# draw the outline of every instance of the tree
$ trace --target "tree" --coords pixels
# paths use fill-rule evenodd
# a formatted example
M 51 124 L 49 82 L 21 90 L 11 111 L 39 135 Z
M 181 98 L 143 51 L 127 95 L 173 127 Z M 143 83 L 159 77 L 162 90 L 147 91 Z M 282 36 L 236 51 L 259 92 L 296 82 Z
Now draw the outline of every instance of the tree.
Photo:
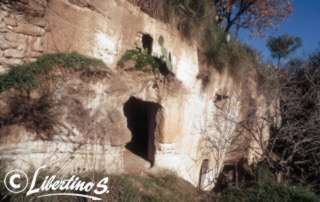
M 307 59 L 302 61 L 291 63 L 289 67 L 291 68 L 288 73 L 280 75 L 280 104 L 281 124 L 273 128 L 269 143 L 267 160 L 272 170 L 279 174 L 279 181 L 284 180 L 291 182 L 307 185 L 312 187 L 315 191 L 320 192 L 320 178 L 318 177 L 320 172 L 320 120 L 320 68 L 320 52 L 317 52 Z M 285 71 L 277 69 L 279 73 Z
M 270 37 L 267 42 L 267 46 L 269 49 L 271 53 L 272 57 L 277 59 L 278 67 L 279 67 L 281 60 L 281 59 L 286 58 L 298 48 L 301 47 L 302 43 L 302 41 L 300 37 L 294 37 L 287 34 L 282 35 L 277 37 Z
M 214 0 L 215 5 L 218 17 L 218 22 L 224 29 L 227 33 L 234 27 L 237 31 L 241 28 L 245 28 L 250 29 L 252 33 L 256 33 L 260 34 L 267 28 L 273 27 L 278 24 L 286 18 L 292 11 L 292 5 L 291 0 Z

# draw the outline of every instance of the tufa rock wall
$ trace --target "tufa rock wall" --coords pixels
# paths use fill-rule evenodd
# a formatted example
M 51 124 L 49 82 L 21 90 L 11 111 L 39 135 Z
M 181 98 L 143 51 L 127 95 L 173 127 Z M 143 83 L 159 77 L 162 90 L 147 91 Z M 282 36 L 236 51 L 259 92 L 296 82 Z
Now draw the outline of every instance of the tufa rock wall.
M 24 126 L 15 124 L 0 128 L 0 157 L 12 167 L 21 169 L 36 168 L 44 164 L 49 164 L 50 168 L 66 172 L 105 171 L 109 173 L 158 172 L 164 169 L 169 169 L 195 186 L 200 186 L 204 191 L 214 187 L 227 159 L 231 159 L 235 156 L 229 153 L 239 122 L 247 116 L 244 107 L 248 101 L 243 97 L 252 99 L 255 104 L 255 112 L 260 115 L 269 112 L 272 106 L 266 102 L 264 95 L 257 91 L 255 71 L 249 72 L 246 80 L 235 79 L 227 72 L 218 72 L 212 69 L 209 82 L 204 89 L 203 83 L 198 77 L 200 70 L 204 66 L 200 62 L 196 43 L 182 38 L 177 30 L 148 16 L 133 5 L 124 0 L 96 0 L 88 1 L 84 0 L 24 1 L 20 0 L 15 3 L 1 2 L 0 40 L 5 40 L 0 46 L 8 46 L 0 50 L 0 63 L 3 68 L 11 64 L 32 60 L 41 53 L 76 51 L 102 60 L 108 65 L 108 76 L 87 81 L 81 79 L 81 75 L 60 71 L 54 71 L 62 80 L 51 85 L 56 86 L 51 92 L 52 99 L 59 103 L 60 123 L 55 128 L 53 138 L 44 140 Z M 127 49 L 149 47 L 151 55 L 166 62 L 170 75 L 166 76 L 135 71 L 130 62 L 125 64 L 125 69 L 119 68 L 117 62 Z M 253 162 L 257 161 L 260 156 L 255 152 L 261 150 L 254 141 L 254 137 L 242 144 L 246 151 L 239 156 Z M 0 105 L 3 109 L 8 108 L 9 101 L 5 99 L 13 92 L 6 91 L 1 93 Z M 267 125 L 262 137 L 268 139 Z M 32 10 L 20 10 L 20 6 Z M 41 94 L 38 88 L 34 93 Z

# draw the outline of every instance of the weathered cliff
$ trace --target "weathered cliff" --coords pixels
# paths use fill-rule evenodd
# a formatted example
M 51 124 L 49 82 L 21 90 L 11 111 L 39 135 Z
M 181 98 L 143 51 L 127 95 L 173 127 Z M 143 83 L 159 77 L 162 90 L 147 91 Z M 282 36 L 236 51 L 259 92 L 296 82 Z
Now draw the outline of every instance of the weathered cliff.
M 27 117 L 13 121 L 3 121 L 0 127 L 0 156 L 9 166 L 22 169 L 36 168 L 44 164 L 64 172 L 102 170 L 111 173 L 142 172 L 150 169 L 155 172 L 163 168 L 173 171 L 196 186 L 200 185 L 204 189 L 212 188 L 227 159 L 233 159 L 228 154 L 240 122 L 246 118 L 250 107 L 254 105 L 254 114 L 272 113 L 272 106 L 258 89 L 256 81 L 256 71 L 252 69 L 246 73 L 246 78 L 235 78 L 227 71 L 210 71 L 206 85 L 199 77 L 200 71 L 204 65 L 199 59 L 198 46 L 195 41 L 183 39 L 178 31 L 173 27 L 153 19 L 125 0 L 102 1 L 67 0 L 43 1 L 30 0 L 13 2 L 5 1 L 1 3 L 0 28 L 0 64 L 3 72 L 11 70 L 9 64 L 18 64 L 25 61 L 31 61 L 43 53 L 76 51 L 82 54 L 101 59 L 107 67 L 89 63 L 79 68 L 67 68 L 73 64 L 56 62 L 50 70 L 44 72 L 40 71 L 34 76 L 39 85 L 21 94 L 20 86 L 13 85 L 2 90 L 0 98 L 1 117 L 8 117 L 15 112 L 12 99 L 20 101 L 31 109 L 45 101 L 49 117 L 36 116 L 36 118 L 51 120 L 52 127 L 47 126 L 42 130 L 30 126 Z M 162 65 L 165 71 L 139 71 L 134 66 L 134 61 L 130 60 L 121 65 L 117 64 L 126 50 L 136 48 L 148 50 L 149 54 Z M 260 144 L 254 141 L 258 138 L 247 138 L 243 143 L 244 152 L 236 158 L 246 158 L 252 163 L 259 158 Z M 268 124 L 263 128 L 262 139 L 268 140 Z M 42 123 L 32 120 L 33 126 Z

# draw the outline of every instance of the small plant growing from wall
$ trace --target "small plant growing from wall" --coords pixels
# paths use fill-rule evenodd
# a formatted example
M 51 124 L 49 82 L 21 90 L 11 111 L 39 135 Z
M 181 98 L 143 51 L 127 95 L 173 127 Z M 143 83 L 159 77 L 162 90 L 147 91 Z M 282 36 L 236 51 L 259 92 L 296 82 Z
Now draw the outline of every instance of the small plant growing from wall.
M 159 69 L 159 65 L 155 59 L 149 54 L 148 54 L 147 50 L 133 49 L 129 50 L 127 50 L 121 58 L 119 62 L 117 63 L 121 66 L 123 66 L 125 62 L 126 62 L 130 60 L 136 61 L 135 62 L 134 68 L 138 70 L 146 71 L 146 72 L 151 70 L 153 71 Z
M 147 49 L 142 50 L 137 48 L 138 49 L 131 49 L 126 51 L 119 61 L 118 64 L 120 67 L 124 67 L 126 62 L 131 61 L 129 60 L 134 61 L 134 65 L 133 67 L 137 70 L 139 70 L 145 72 L 155 72 L 153 73 L 159 72 L 165 76 L 169 74 L 170 72 L 168 69 L 166 62 L 165 62 L 161 59 L 153 56 L 149 54 Z

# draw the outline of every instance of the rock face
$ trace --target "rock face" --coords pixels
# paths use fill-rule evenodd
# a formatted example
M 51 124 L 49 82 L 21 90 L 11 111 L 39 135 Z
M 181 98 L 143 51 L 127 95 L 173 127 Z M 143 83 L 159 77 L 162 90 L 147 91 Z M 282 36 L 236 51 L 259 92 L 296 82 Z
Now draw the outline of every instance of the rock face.
M 237 123 L 246 117 L 246 97 L 255 103 L 255 114 L 271 113 L 273 107 L 257 89 L 255 71 L 249 72 L 246 80 L 235 79 L 227 72 L 212 71 L 209 83 L 204 87 L 202 82 L 198 77 L 201 67 L 196 42 L 183 40 L 177 30 L 150 17 L 125 0 L 69 0 L 39 1 L 33 0 L 21 1 L 18 7 L 5 1 L 0 4 L 0 67 L 5 68 L 9 65 L 31 60 L 43 53 L 76 51 L 103 60 L 110 68 L 108 76 L 92 81 L 85 82 L 76 74 L 59 73 L 64 79 L 52 93 L 53 99 L 60 103 L 60 121 L 51 140 L 39 140 L 34 133 L 19 125 L 1 128 L 0 148 L 1 156 L 12 167 L 21 169 L 40 166 L 45 164 L 53 168 L 58 168 L 65 172 L 100 170 L 111 173 L 140 172 L 150 169 L 157 171 L 167 168 L 194 185 L 206 190 L 213 188 L 227 158 L 232 159 L 228 152 L 237 130 Z M 119 68 L 117 62 L 126 49 L 149 46 L 151 54 L 159 58 L 170 58 L 167 66 L 173 73 L 168 77 L 135 71 L 126 71 Z M 247 148 L 242 157 L 253 163 L 259 158 L 260 145 L 251 138 L 249 142 L 244 143 L 243 148 Z M 1 94 L 0 107 L 7 108 L 4 99 L 8 92 Z M 268 140 L 268 125 L 263 130 L 263 139 Z M 125 65 L 130 68 L 130 64 Z
M 43 53 L 43 39 L 46 32 L 47 22 L 44 17 L 47 6 L 47 2 L 44 0 L 22 1 L 15 1 L 5 0 L 0 2 L 0 72 L 6 71 L 8 66 L 30 61 L 34 59 Z

